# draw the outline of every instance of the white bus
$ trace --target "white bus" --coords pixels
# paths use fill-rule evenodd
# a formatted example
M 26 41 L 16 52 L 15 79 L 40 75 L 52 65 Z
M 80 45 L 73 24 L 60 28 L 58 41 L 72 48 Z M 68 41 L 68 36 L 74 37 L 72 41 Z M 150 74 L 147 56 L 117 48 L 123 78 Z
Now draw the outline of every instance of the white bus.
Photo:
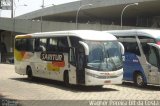
M 124 45 L 125 49 L 125 53 L 124 70 L 123 80 L 126 81 L 130 81 L 134 82 L 137 86 L 144 86 L 148 84 L 156 85 L 160 85 L 160 30 L 144 29 L 135 29 L 131 30 L 120 30 L 106 31 L 116 36 L 120 42 Z
M 53 32 L 37 33 L 22 35 L 17 35 L 15 38 L 15 47 L 14 51 L 15 65 L 15 69 L 16 73 L 23 75 L 28 75 L 28 78 L 38 77 L 62 81 L 67 85 L 70 84 L 77 84 L 81 85 L 92 86 L 110 84 L 118 84 L 122 83 L 123 74 L 122 61 L 122 53 L 124 52 L 124 48 L 122 44 L 117 41 L 116 37 L 111 34 L 98 31 L 84 30 L 79 30 L 75 31 L 61 31 Z

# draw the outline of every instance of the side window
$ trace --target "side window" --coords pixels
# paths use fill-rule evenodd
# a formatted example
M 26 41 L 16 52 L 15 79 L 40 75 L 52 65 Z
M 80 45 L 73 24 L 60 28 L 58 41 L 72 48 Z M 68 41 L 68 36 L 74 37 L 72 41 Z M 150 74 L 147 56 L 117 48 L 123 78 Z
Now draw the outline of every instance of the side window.
M 145 36 L 138 36 L 139 39 L 141 43 L 156 43 L 156 40 L 153 38 Z
M 69 51 L 69 47 L 67 37 L 57 37 L 58 41 L 57 44 L 58 50 L 59 52 L 63 52 L 68 53 Z
M 70 60 L 69 60 L 71 64 L 76 65 L 75 53 L 75 49 L 73 48 L 71 49 L 70 50 Z
M 146 43 L 155 43 L 155 39 L 148 37 L 144 36 L 140 36 L 137 38 L 139 38 L 143 52 L 146 56 L 147 54 L 148 49 L 149 51 L 149 45 Z
M 26 51 L 34 51 L 34 45 L 35 39 L 27 39 L 27 46 Z
M 49 41 L 47 47 L 47 51 L 51 52 L 58 51 L 56 52 L 68 53 L 69 52 L 69 48 L 68 44 L 67 37 L 52 37 L 54 38 L 49 38 Z
M 148 51 L 147 49 L 145 56 L 146 54 L 146 58 L 148 62 L 149 63 L 154 66 L 158 67 L 158 57 L 159 59 L 158 54 L 158 50 L 154 47 L 148 45 Z
M 36 38 L 35 45 L 35 51 L 46 51 L 47 41 L 47 39 L 45 38 L 38 38 L 37 40 Z
M 47 51 L 52 52 L 57 51 L 57 38 L 49 38 L 49 42 L 47 47 Z
M 16 39 L 15 47 L 17 50 L 26 51 L 27 45 L 27 39 Z
M 133 43 L 135 42 L 122 42 L 125 48 L 126 53 L 127 52 L 136 54 L 136 55 L 140 56 L 140 53 L 139 48 L 137 42 Z
M 79 42 L 81 39 L 77 37 L 71 36 L 70 39 L 72 47 L 78 47 L 79 46 Z
M 46 51 L 47 41 L 47 39 L 45 38 L 40 38 L 40 45 L 39 46 L 42 51 Z
M 21 44 L 22 43 L 21 47 L 22 45 L 22 50 L 25 51 L 26 51 L 27 47 L 27 39 L 20 39 L 22 40 Z
M 21 39 L 16 39 L 15 42 L 15 47 L 17 50 L 21 50 L 22 48 L 21 43 Z
M 138 44 L 136 39 L 135 36 L 124 36 L 126 37 L 121 36 L 123 37 L 118 37 L 118 39 L 121 43 L 122 41 L 123 46 L 124 44 L 125 52 L 133 53 L 139 56 L 140 56 L 140 52 Z

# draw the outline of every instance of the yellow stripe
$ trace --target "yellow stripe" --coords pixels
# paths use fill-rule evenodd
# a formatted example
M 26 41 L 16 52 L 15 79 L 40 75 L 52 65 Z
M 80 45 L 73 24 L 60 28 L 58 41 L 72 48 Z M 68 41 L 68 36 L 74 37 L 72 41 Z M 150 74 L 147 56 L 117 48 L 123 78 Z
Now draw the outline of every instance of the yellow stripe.
M 32 38 L 32 36 L 30 35 L 18 35 L 14 38 L 18 39 L 19 37 L 19 39 L 26 38 Z

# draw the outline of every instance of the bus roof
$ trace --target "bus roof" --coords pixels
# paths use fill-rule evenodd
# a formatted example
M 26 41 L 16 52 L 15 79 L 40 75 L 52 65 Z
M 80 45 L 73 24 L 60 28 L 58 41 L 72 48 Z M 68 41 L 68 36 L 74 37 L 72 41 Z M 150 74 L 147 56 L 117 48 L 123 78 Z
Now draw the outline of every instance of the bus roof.
M 107 40 L 117 40 L 117 38 L 111 34 L 109 33 L 99 31 L 89 30 L 72 30 L 68 31 L 61 31 L 49 32 L 35 33 L 23 35 L 18 35 L 14 38 L 28 38 L 43 37 L 53 37 L 68 36 L 75 36 L 85 40 L 98 40 L 102 41 Z
M 110 33 L 116 36 L 135 36 L 135 34 L 140 34 L 138 35 L 142 34 L 148 37 L 155 38 L 159 38 L 160 40 L 160 30 L 152 29 L 131 29 L 127 30 L 113 30 L 103 31 L 106 32 Z

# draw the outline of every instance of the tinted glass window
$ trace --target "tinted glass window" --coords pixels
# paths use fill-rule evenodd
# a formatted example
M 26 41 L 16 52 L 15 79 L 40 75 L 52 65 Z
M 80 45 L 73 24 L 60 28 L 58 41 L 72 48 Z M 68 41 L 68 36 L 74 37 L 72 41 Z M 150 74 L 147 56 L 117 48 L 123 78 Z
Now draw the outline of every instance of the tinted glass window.
M 66 52 L 64 53 L 68 52 L 67 53 L 69 52 L 69 48 L 68 44 L 67 37 L 53 37 L 55 38 L 51 38 L 47 39 L 49 40 L 47 48 L 47 51 L 52 52 L 56 51 L 57 52 Z
M 139 38 L 143 52 L 146 56 L 148 49 L 149 51 L 149 45 L 146 43 L 155 43 L 155 39 L 148 37 L 142 36 L 137 37 Z
M 69 47 L 67 37 L 58 37 L 57 40 L 58 40 L 57 44 L 58 50 L 59 52 L 63 52 L 68 53 L 69 51 Z
M 47 39 L 45 38 L 41 38 L 39 39 L 40 38 L 36 39 L 35 44 L 35 51 L 46 51 L 47 41 Z
M 123 44 L 125 48 L 125 52 L 133 53 L 140 56 L 140 53 L 139 48 L 137 43 L 129 42 L 131 43 L 127 42 L 122 42 L 122 44 Z
M 51 52 L 56 51 L 57 51 L 57 41 L 58 43 L 57 38 L 49 38 L 49 42 L 47 47 L 47 51 Z
M 118 39 L 121 43 L 122 41 L 123 46 L 124 44 L 125 52 L 133 53 L 140 56 L 140 52 L 136 38 L 133 36 L 127 36 L 123 37 L 118 37 Z
M 16 39 L 15 42 L 15 47 L 17 50 L 26 51 L 33 51 L 34 49 L 34 39 Z
M 155 43 L 156 42 L 154 38 L 152 38 L 144 36 L 138 36 L 139 39 L 141 43 Z
M 148 45 L 148 50 L 145 51 L 145 55 L 148 62 L 149 63 L 154 66 L 158 67 L 158 57 L 159 59 L 158 54 L 158 50 L 154 47 Z
M 76 65 L 75 50 L 76 49 L 71 48 L 73 49 L 69 49 L 71 50 L 70 53 L 70 62 L 72 65 Z
M 70 39 L 72 47 L 78 47 L 80 45 L 79 42 L 81 39 L 77 37 L 72 36 L 71 38 L 70 36 Z
M 27 39 L 27 44 L 26 48 L 27 46 L 26 51 L 34 51 L 34 41 L 36 40 L 32 39 Z
M 15 47 L 17 50 L 21 50 L 22 49 L 21 46 L 21 39 L 16 39 L 15 42 Z

